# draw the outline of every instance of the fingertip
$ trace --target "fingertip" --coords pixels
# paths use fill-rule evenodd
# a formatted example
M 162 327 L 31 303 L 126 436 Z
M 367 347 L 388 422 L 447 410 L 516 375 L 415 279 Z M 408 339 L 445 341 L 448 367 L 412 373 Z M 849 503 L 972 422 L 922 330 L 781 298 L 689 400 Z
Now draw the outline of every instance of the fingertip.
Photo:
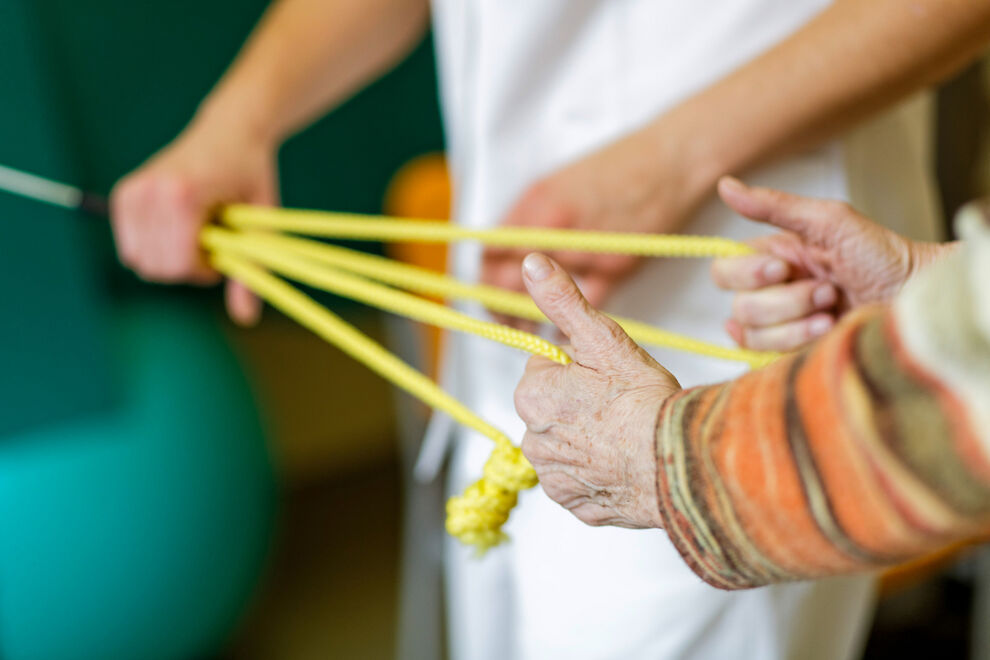
M 538 283 L 546 280 L 555 271 L 555 265 L 553 261 L 544 255 L 539 253 L 531 253 L 524 258 L 522 265 L 522 271 L 525 279 L 531 282 Z
M 725 258 L 713 261 L 710 270 L 711 278 L 720 289 L 731 291 L 750 291 L 785 282 L 791 275 L 791 267 L 789 263 L 777 257 L 764 254 Z
M 237 324 L 244 327 L 252 327 L 260 321 L 262 310 L 261 300 L 248 289 L 236 281 L 229 281 L 226 290 L 226 305 L 231 319 Z
M 836 304 L 838 300 L 838 292 L 834 285 L 828 282 L 823 282 L 815 287 L 812 293 L 812 302 L 815 308 L 820 309 L 830 308 Z
M 789 264 L 781 259 L 775 258 L 769 258 L 762 267 L 761 272 L 763 276 L 765 285 L 774 284 L 783 282 L 788 278 L 790 270 Z
M 533 301 L 548 319 L 552 323 L 566 336 L 571 337 L 575 329 L 589 313 L 589 307 L 580 290 L 568 273 L 551 259 L 538 253 L 527 256 L 523 263 L 522 274 L 523 283 Z
M 809 338 L 818 338 L 828 333 L 833 327 L 835 323 L 835 319 L 832 314 L 824 313 L 820 313 L 814 315 L 808 319 L 807 325 Z

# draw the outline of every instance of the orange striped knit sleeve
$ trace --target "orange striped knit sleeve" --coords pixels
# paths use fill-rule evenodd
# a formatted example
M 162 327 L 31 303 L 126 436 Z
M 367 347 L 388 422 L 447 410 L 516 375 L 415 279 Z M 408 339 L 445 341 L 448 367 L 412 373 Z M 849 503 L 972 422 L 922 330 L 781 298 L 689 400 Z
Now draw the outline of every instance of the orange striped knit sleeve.
M 990 320 L 990 291 L 982 292 L 982 265 L 990 262 L 990 239 L 982 229 L 980 237 L 955 256 L 912 282 L 894 305 L 859 309 L 813 347 L 728 383 L 682 391 L 665 402 L 657 425 L 658 488 L 665 530 L 686 561 L 706 582 L 730 590 L 866 570 L 919 556 L 942 545 L 986 531 L 990 524 L 990 440 L 987 436 L 990 400 L 990 323 L 984 329 L 981 314 Z

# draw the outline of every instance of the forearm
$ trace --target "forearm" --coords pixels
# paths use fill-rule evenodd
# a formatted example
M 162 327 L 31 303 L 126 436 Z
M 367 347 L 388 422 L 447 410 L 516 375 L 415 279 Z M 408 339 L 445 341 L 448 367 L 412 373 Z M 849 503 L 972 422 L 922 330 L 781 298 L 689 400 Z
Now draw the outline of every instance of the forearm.
M 690 566 L 712 585 L 731 589 L 866 570 L 911 558 L 990 528 L 990 434 L 987 430 L 990 402 L 990 298 L 981 287 L 984 274 L 973 272 L 973 264 L 984 263 L 990 251 L 984 244 L 982 258 L 957 254 L 927 270 L 905 290 L 895 306 L 858 310 L 812 349 L 726 384 L 689 390 L 668 399 L 660 415 L 657 435 L 659 464 L 658 483 L 664 527 Z
M 193 125 L 219 126 L 248 133 L 274 145 L 280 143 L 393 65 L 412 48 L 425 31 L 428 18 L 428 0 L 280 0 L 269 9 L 226 74 L 200 107 Z
M 657 118 L 645 131 L 660 152 L 674 147 L 682 167 L 693 174 L 688 187 L 705 196 L 720 176 L 745 170 L 791 152 L 816 145 L 913 92 L 941 80 L 979 54 L 990 38 L 990 2 L 983 0 L 838 0 L 795 34 L 719 82 Z

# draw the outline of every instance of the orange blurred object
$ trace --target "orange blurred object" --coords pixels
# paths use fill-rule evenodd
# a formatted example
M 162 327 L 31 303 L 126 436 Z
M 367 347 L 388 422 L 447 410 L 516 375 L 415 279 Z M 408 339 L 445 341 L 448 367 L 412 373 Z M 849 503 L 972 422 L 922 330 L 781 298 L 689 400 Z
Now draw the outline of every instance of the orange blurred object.
M 449 220 L 451 213 L 452 187 L 445 157 L 442 153 L 431 153 L 414 158 L 399 169 L 392 179 L 387 189 L 384 204 L 384 212 L 391 216 L 422 219 Z M 393 259 L 442 273 L 446 271 L 447 257 L 447 247 L 443 244 L 410 243 L 392 243 L 386 246 L 386 254 Z M 442 331 L 431 326 L 424 326 L 424 342 L 423 349 L 432 375 L 437 376 Z

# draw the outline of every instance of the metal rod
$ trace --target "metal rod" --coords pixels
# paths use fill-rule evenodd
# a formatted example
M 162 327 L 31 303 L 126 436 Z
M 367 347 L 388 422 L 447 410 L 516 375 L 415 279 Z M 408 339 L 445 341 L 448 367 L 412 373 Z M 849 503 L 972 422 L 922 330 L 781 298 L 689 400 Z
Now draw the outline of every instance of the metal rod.
M 0 190 L 37 201 L 75 210 L 81 210 L 94 215 L 106 216 L 108 212 L 107 201 L 103 196 L 87 192 L 77 187 L 2 165 L 0 165 Z

